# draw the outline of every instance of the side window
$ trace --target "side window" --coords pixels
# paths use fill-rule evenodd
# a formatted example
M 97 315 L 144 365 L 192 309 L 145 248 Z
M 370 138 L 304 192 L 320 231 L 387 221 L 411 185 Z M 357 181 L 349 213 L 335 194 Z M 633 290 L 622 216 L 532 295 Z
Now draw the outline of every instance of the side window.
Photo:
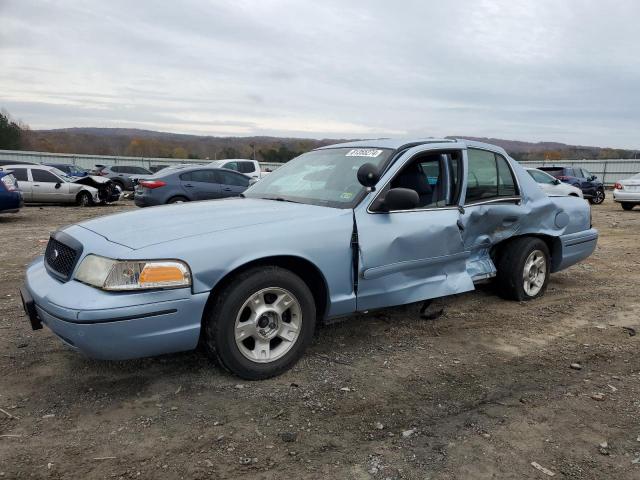
M 43 182 L 56 183 L 61 182 L 59 178 L 48 171 L 36 169 L 32 169 L 31 171 L 34 182 Z
M 28 181 L 27 170 L 22 168 L 18 168 L 16 169 L 12 169 L 12 173 L 16 180 L 21 181 Z
M 465 200 L 466 204 L 482 201 L 488 199 L 503 197 L 511 197 L 518 194 L 514 178 L 506 158 L 488 151 L 473 149 L 468 149 L 468 169 L 467 190 Z
M 219 178 L 219 183 L 227 185 L 245 187 L 249 185 L 249 179 L 241 175 L 236 174 L 229 172 L 221 171 L 215 172 Z
M 116 166 L 114 166 L 110 168 L 111 171 L 117 173 L 122 173 L 122 167 Z
M 238 171 L 242 173 L 252 173 L 255 171 L 255 167 L 253 163 L 254 162 L 238 162 L 239 167 Z
M 508 161 L 503 156 L 496 154 L 496 158 L 498 175 L 498 196 L 503 197 L 512 197 L 518 195 L 514 177 L 510 167 L 509 168 Z
M 390 188 L 405 188 L 413 190 L 418 194 L 419 202 L 416 208 L 437 208 L 455 204 L 459 195 L 459 177 L 461 156 L 461 152 L 442 152 L 423 155 L 407 163 L 390 183 Z
M 236 161 L 232 162 L 228 162 L 223 165 L 223 168 L 225 168 L 237 171 L 239 170 L 238 162 L 234 162 Z
M 213 172 L 208 170 L 198 170 L 185 173 L 180 176 L 181 180 L 185 181 L 189 181 L 207 183 L 217 183 L 215 176 Z

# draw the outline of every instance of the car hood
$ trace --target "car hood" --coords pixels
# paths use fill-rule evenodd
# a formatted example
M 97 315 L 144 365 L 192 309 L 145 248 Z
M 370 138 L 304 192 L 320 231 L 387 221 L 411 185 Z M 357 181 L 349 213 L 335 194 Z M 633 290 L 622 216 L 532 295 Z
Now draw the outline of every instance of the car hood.
M 79 226 L 98 234 L 110 241 L 134 249 L 138 249 L 161 243 L 207 234 L 235 229 L 250 228 L 260 229 L 265 225 L 273 226 L 275 222 L 286 222 L 298 219 L 306 219 L 314 222 L 326 218 L 344 214 L 344 210 L 325 207 L 260 199 L 233 198 L 233 199 L 202 201 L 151 207 L 94 219 L 79 224 Z M 282 229 L 288 235 L 290 230 Z
M 73 183 L 86 185 L 88 186 L 97 187 L 105 185 L 113 181 L 108 178 L 100 176 L 94 176 L 88 175 L 90 176 L 85 176 L 73 179 L 71 182 Z

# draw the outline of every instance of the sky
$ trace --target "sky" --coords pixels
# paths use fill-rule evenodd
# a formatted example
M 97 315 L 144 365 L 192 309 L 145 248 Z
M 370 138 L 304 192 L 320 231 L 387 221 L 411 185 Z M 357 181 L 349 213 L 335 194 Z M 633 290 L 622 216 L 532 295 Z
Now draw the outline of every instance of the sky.
M 269 135 L 320 138 L 355 138 L 462 135 L 640 149 L 640 0 L 452 0 L 444 1 L 406 0 L 196 0 L 166 1 L 0 0 L 0 107 L 35 129 L 78 127 L 124 127 L 218 136 Z

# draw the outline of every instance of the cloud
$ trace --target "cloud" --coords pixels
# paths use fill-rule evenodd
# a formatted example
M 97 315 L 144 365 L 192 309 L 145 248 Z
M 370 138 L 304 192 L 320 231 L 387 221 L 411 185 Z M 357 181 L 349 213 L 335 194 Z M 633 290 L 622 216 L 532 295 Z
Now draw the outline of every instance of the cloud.
M 594 0 L 539 1 L 509 0 L 456 0 L 445 2 L 363 0 L 341 1 L 264 0 L 108 1 L 40 1 L 0 0 L 0 105 L 35 128 L 82 126 L 142 127 L 185 133 L 232 135 L 270 134 L 291 136 L 340 137 L 459 134 L 639 148 L 640 66 L 635 60 L 640 43 L 636 31 L 640 4 L 634 0 L 604 3 Z

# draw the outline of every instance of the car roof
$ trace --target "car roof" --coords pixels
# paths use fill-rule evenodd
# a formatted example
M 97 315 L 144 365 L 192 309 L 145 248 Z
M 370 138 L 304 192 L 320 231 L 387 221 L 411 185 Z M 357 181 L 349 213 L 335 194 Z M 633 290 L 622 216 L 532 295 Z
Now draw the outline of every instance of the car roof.
M 486 149 L 501 153 L 508 156 L 505 150 L 501 147 L 492 144 L 459 138 L 444 138 L 429 137 L 425 138 L 400 138 L 396 139 L 388 138 L 384 138 L 354 141 L 324 146 L 317 149 L 317 150 L 337 148 L 375 148 L 399 150 L 403 150 L 417 146 L 431 144 L 450 144 L 454 146 L 465 148 L 471 147 L 475 148 Z
M 44 170 L 51 171 L 49 170 L 53 169 L 57 167 L 40 164 L 12 164 L 8 165 L 4 165 L 0 167 L 0 169 L 19 168 L 26 168 Z

